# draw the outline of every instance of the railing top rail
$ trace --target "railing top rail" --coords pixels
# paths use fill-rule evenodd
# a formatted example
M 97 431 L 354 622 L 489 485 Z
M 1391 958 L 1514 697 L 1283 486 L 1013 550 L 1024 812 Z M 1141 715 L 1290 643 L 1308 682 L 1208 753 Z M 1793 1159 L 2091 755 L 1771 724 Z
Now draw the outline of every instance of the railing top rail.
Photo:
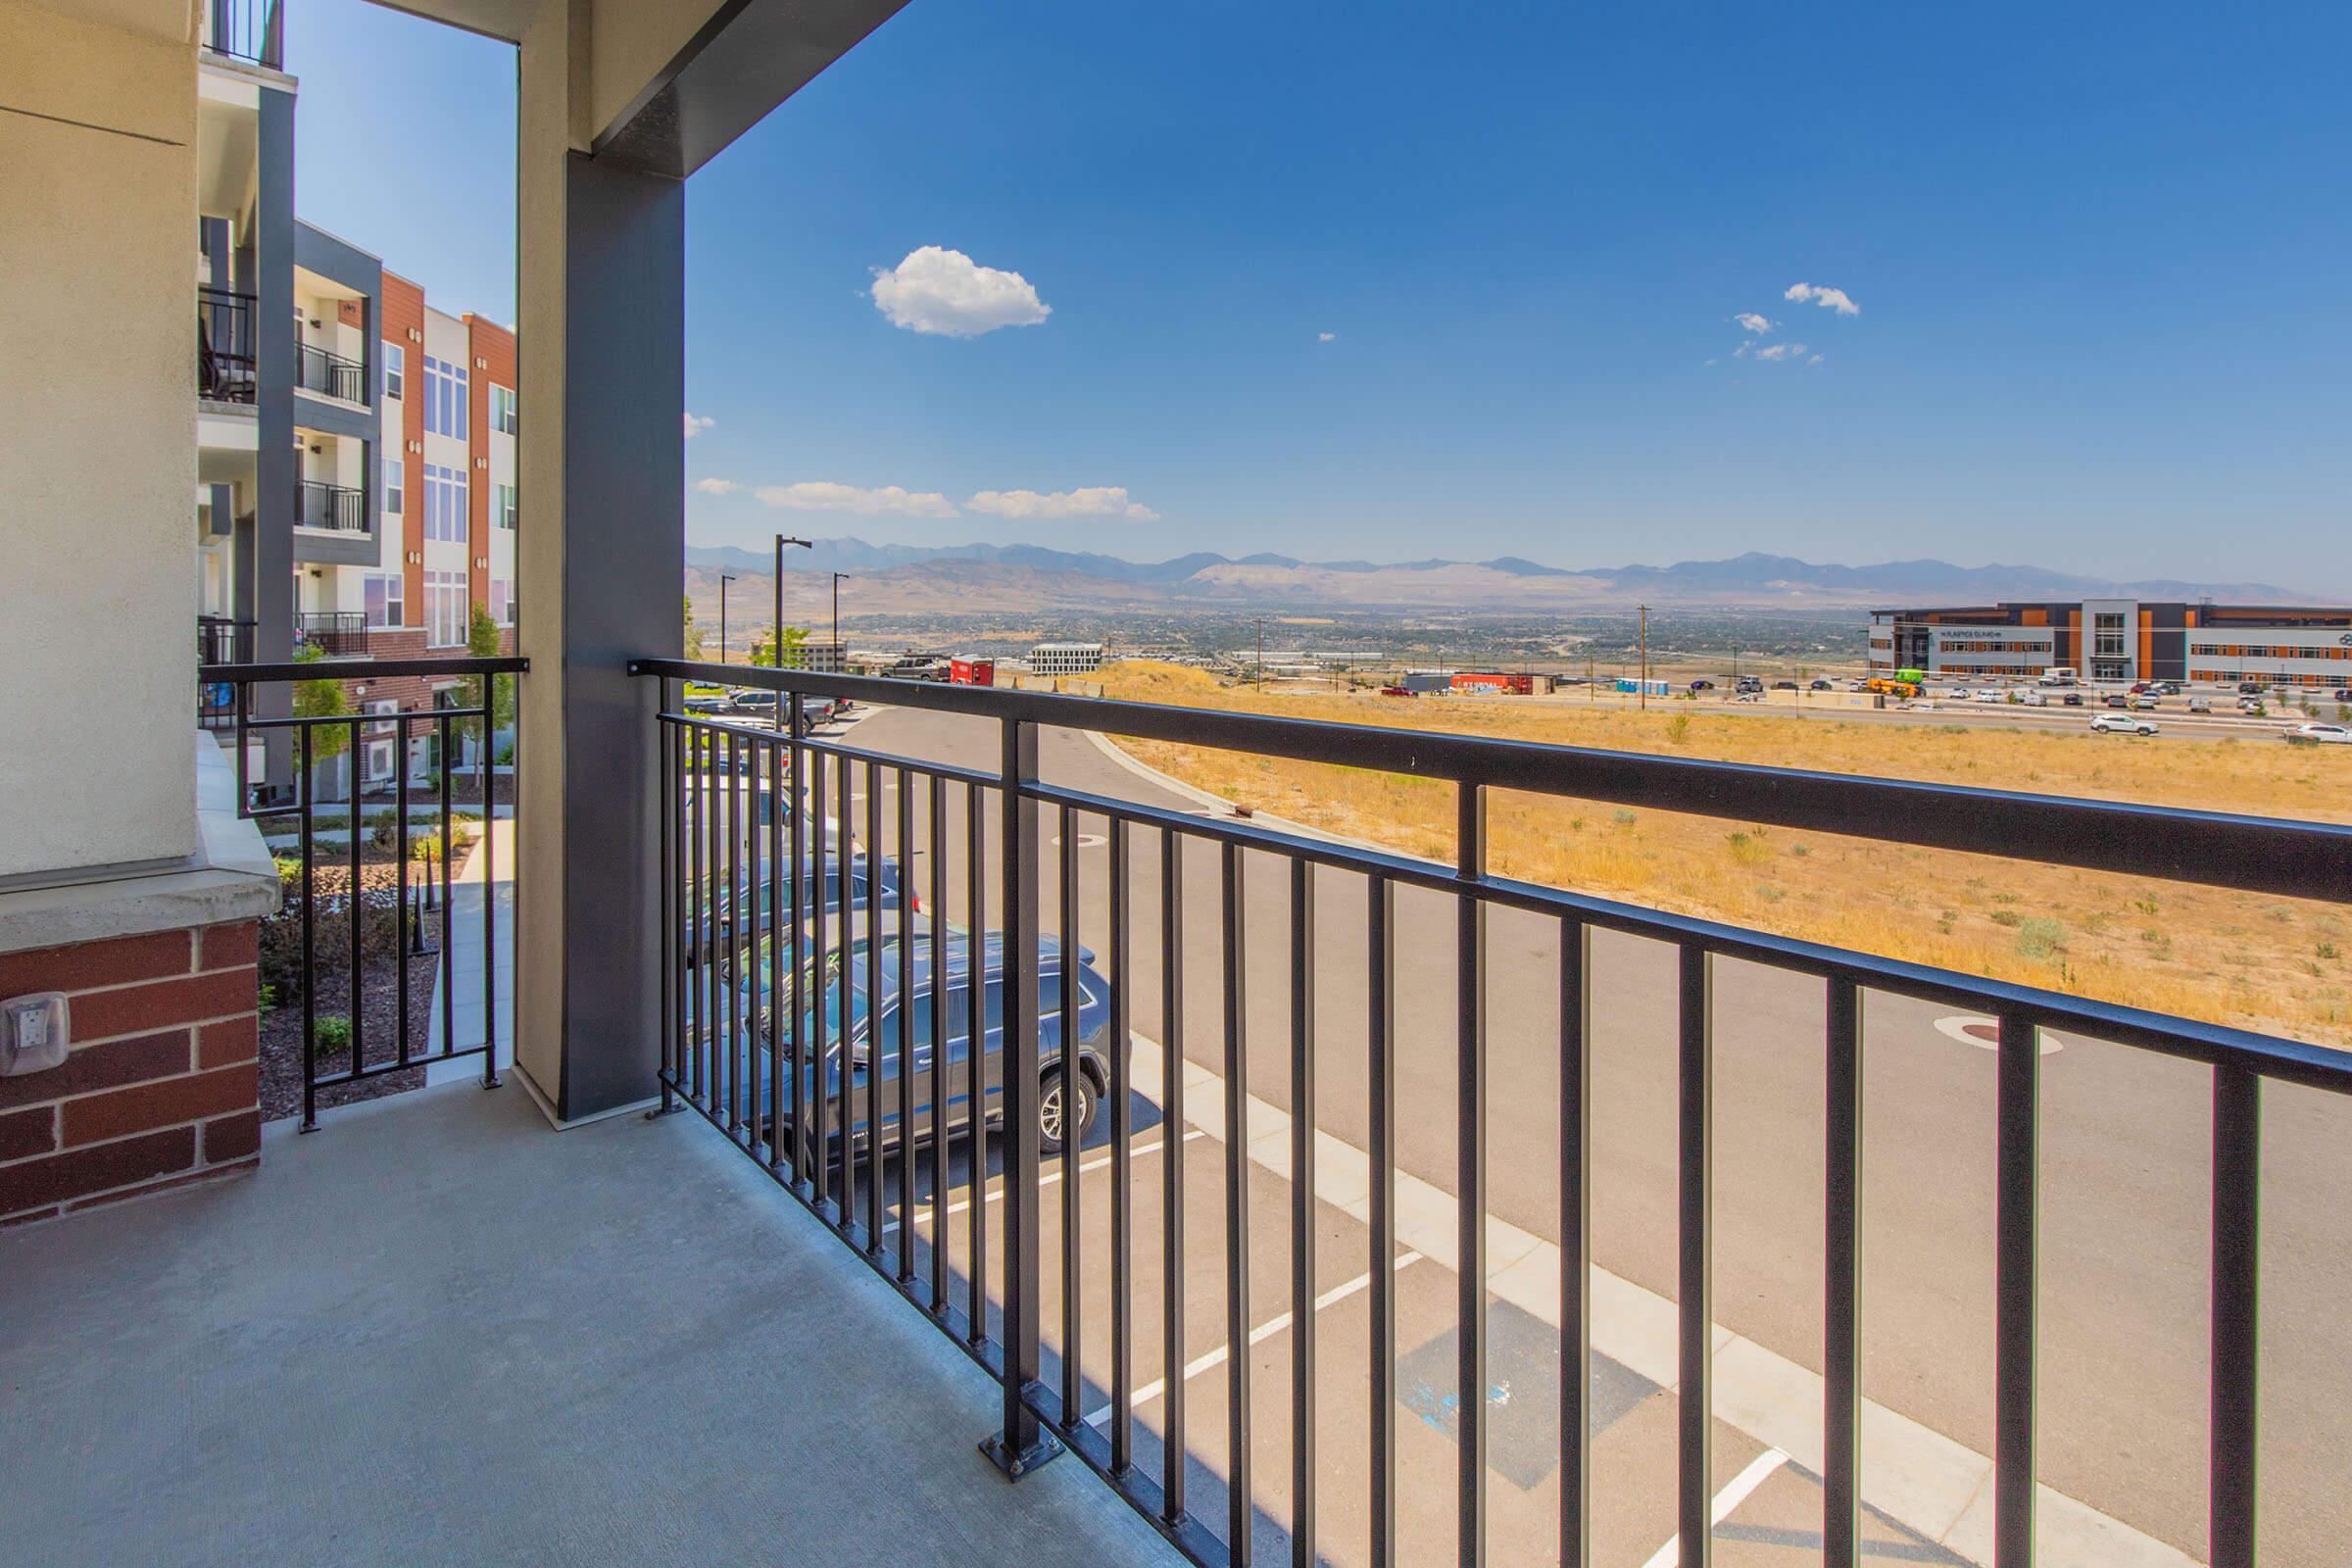
M 250 306 L 258 303 L 258 295 L 252 292 L 234 289 L 225 285 L 206 283 L 199 283 L 197 287 L 200 300 L 210 303 L 244 306 Z
M 860 701 L 1404 773 L 1478 786 L 1638 806 L 1741 821 L 2281 896 L 2340 901 L 2352 892 L 2352 826 L 1882 778 L 1087 698 L 664 659 L 632 660 L 631 674 L 851 698 Z
M 306 342 L 298 345 L 304 355 L 315 355 L 331 364 L 351 368 L 365 368 L 364 362 L 331 349 Z
M 338 660 L 330 663 L 290 662 L 268 663 L 216 663 L 199 665 L 198 680 L 249 684 L 324 679 L 342 681 L 416 675 L 463 676 L 528 672 L 529 661 L 520 656 Z

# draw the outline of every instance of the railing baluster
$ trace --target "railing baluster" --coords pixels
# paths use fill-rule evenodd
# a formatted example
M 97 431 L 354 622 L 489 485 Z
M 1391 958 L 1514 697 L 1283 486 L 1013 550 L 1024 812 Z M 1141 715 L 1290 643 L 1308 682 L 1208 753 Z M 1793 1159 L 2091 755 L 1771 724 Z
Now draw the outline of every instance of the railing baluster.
M 761 760 L 765 745 L 746 735 L 738 737 L 740 792 L 743 801 L 741 857 L 743 861 L 741 906 L 744 915 L 738 923 L 738 956 L 732 989 L 746 1017 L 743 1078 L 745 1148 L 756 1154 L 763 1135 L 760 1085 L 764 1030 L 761 1022 L 758 989 L 759 957 L 762 940 L 770 931 L 762 922 L 761 905 L 764 885 L 773 876 L 773 866 L 763 866 Z
M 755 948 L 755 966 L 751 976 L 755 1004 L 761 995 L 760 957 L 764 953 L 764 1032 L 767 1043 L 767 1100 L 766 1120 L 769 1168 L 780 1172 L 788 1163 L 785 1140 L 785 1042 L 791 1027 L 778 985 L 788 960 L 784 923 L 784 888 L 789 881 L 797 893 L 799 875 L 797 858 L 786 858 L 785 817 L 789 808 L 785 748 L 780 736 L 760 745 L 766 763 L 767 783 L 764 796 L 768 871 L 766 880 L 765 946 Z
M 2035 1448 L 2037 1255 L 2038 1024 L 2029 1015 L 2005 1011 L 2000 1015 L 1997 1058 L 1996 1308 L 1994 1447 L 1994 1568 L 2032 1568 L 2035 1551 Z
M 1060 1077 L 1061 1271 L 1061 1396 L 1065 1422 L 1077 1422 L 1083 1411 L 1081 1258 L 1078 1102 L 1079 893 L 1075 819 L 1065 805 L 1057 810 L 1060 930 L 1057 1071 Z
M 866 1250 L 878 1257 L 884 1247 L 882 1218 L 887 1168 L 882 1082 L 884 1075 L 883 1045 L 880 1028 L 883 1000 L 879 987 L 879 974 L 886 928 L 882 920 L 880 879 L 883 857 L 881 800 L 884 776 L 878 764 L 870 760 L 866 763 L 867 848 L 864 876 L 865 1017 L 868 1062 L 865 1074 L 866 1141 Z
M 797 695 L 779 697 L 779 709 L 789 699 L 788 736 L 791 930 L 788 938 L 780 931 L 774 941 L 770 979 L 771 1012 L 780 1018 L 791 1087 L 792 1173 L 796 1188 L 807 1198 L 813 1193 L 809 1173 L 809 1124 L 812 1097 L 804 1075 L 805 1014 L 809 991 L 805 979 L 813 958 L 808 947 L 808 891 L 814 890 L 821 922 L 822 887 L 822 832 L 812 860 L 808 846 L 808 819 L 813 803 L 806 788 L 810 755 L 805 745 L 806 719 Z
M 985 1032 L 984 934 L 987 926 L 987 885 L 985 873 L 985 794 L 978 784 L 967 783 L 965 790 L 966 882 L 965 976 L 966 1112 L 968 1250 L 967 1309 L 969 1343 L 977 1347 L 988 1340 L 987 1298 L 987 1230 L 986 1221 L 988 1064 Z
M 914 1020 L 911 981 L 914 958 L 912 909 L 916 885 L 911 862 L 913 776 L 905 768 L 896 769 L 898 813 L 896 845 L 898 894 L 897 946 L 898 996 L 896 1037 L 900 1066 L 893 1100 L 897 1113 L 900 1181 L 897 1277 L 904 1288 L 915 1279 L 912 1251 L 916 1196 L 913 1042 Z M 932 1116 L 936 1135 L 937 1105 Z
M 1560 1471 L 1561 1475 L 1559 1568 L 1587 1568 L 1592 1556 L 1588 1518 L 1591 1496 L 1591 1202 L 1592 1113 L 1591 934 L 1585 922 L 1569 917 L 1560 922 L 1558 991 L 1560 1041 L 1560 1133 L 1559 1171 L 1561 1241 Z
M 738 748 L 732 731 L 720 731 L 721 809 L 720 818 L 724 947 L 724 966 L 715 970 L 723 983 L 725 999 L 725 1128 L 732 1138 L 743 1130 L 741 1076 L 741 1054 L 743 1023 L 740 949 L 742 933 L 741 896 L 744 873 L 741 855 L 743 822 Z
M 483 923 L 483 996 L 484 1004 L 483 1079 L 485 1088 L 499 1087 L 497 1067 L 496 939 L 497 882 L 495 872 L 494 717 L 497 710 L 497 673 L 482 674 L 483 711 L 480 719 L 482 743 L 477 759 L 477 776 L 481 801 L 481 835 L 479 855 L 482 877 Z
M 1862 1168 L 1863 1051 L 1861 995 L 1853 980 L 1832 976 L 1826 992 L 1826 1114 L 1824 1359 L 1824 1568 L 1860 1568 L 1860 1263 Z
M 828 988 L 825 980 L 829 933 L 828 908 L 836 894 L 838 866 L 831 857 L 835 835 L 827 830 L 825 808 L 826 755 L 812 748 L 805 751 L 809 767 L 809 808 L 811 814 L 812 939 L 807 955 L 796 954 L 796 1039 L 804 1016 L 808 1024 L 810 1084 L 805 1115 L 813 1116 L 813 1142 L 808 1153 L 815 1207 L 821 1220 L 830 1190 L 830 1089 L 828 1085 L 829 1032 L 824 1020 Z
M 1712 989 L 1711 955 L 1702 947 L 1688 942 L 1679 949 L 1679 1343 L 1678 1537 L 1681 1568 L 1704 1568 L 1711 1558 L 1712 1499 L 1710 1442 L 1712 1377 L 1711 1166 Z
M 839 1229 L 845 1238 L 854 1237 L 857 1226 L 857 1165 L 853 1036 L 855 1013 L 853 958 L 857 933 L 855 814 L 853 795 L 854 764 L 846 755 L 837 759 L 835 829 L 839 848 L 836 887 L 840 927 L 840 961 L 836 992 L 838 1004 L 837 1033 L 829 1034 L 827 1049 L 838 1065 L 840 1157 Z
M 1038 1022 L 1040 939 L 1038 845 L 1039 804 L 1030 790 L 1038 774 L 1038 730 L 1031 724 L 1008 720 L 1003 728 L 1001 780 L 1004 930 L 1003 1031 L 1005 1173 L 1004 1347 L 1003 1365 L 1004 1426 L 982 1448 L 1010 1477 L 1016 1478 L 1058 1453 L 1060 1445 L 1042 1428 L 1028 1401 L 1040 1375 L 1039 1128 L 1037 1110 L 1041 1059 Z
M 365 826 L 360 785 L 364 748 L 362 719 L 354 715 L 346 726 L 344 755 L 348 760 L 348 873 L 346 910 L 350 923 L 349 1033 L 351 1055 L 350 1074 L 355 1080 L 362 1076 L 365 1062 L 365 1015 L 366 1005 L 364 938 L 367 910 L 364 871 Z
M 1367 877 L 1367 961 L 1368 1089 L 1370 1395 L 1369 1531 L 1372 1568 L 1395 1568 L 1396 1544 L 1396 1360 L 1395 1260 L 1396 1053 L 1394 892 L 1390 879 L 1376 872 Z
M 455 764 L 452 749 L 451 720 L 445 709 L 437 717 L 437 764 L 440 828 L 439 879 L 440 883 L 439 935 L 440 991 L 442 999 L 442 1055 L 455 1054 L 454 1001 L 456 986 L 454 964 L 454 903 L 452 807 L 451 782 Z
M 409 984 L 410 942 L 409 866 L 408 719 L 405 713 L 394 714 L 396 855 L 395 1025 L 397 1037 L 397 1065 L 406 1068 L 411 1058 Z
M 1132 1048 L 1130 1011 L 1133 981 L 1129 907 L 1129 831 L 1124 818 L 1112 818 L 1105 821 L 1109 857 L 1108 889 L 1110 982 L 1108 1032 L 1110 1053 L 1110 1136 L 1112 1151 L 1111 1232 L 1111 1470 L 1122 1477 L 1132 1469 L 1132 1309 L 1133 1305 L 1131 1100 Z M 1178 1150 L 1166 1146 L 1163 1159 L 1174 1160 Z
M 2256 1073 L 2238 1065 L 2214 1067 L 2211 1244 L 2212 1295 L 2208 1555 L 2214 1568 L 2254 1568 L 2258 1550 L 2261 1106 L 2263 1083 Z
M 1172 1525 L 1184 1520 L 1188 1456 L 1184 1369 L 1186 1362 L 1185 1285 L 1185 1174 L 1183 898 L 1181 844 L 1174 829 L 1163 827 L 1161 834 L 1161 997 L 1163 1144 L 1162 1337 L 1163 1424 L 1162 1517 Z
M 1301 857 L 1290 859 L 1291 1141 L 1292 1227 L 1293 1397 L 1292 1552 L 1295 1568 L 1314 1568 L 1316 1557 L 1316 1092 L 1314 1031 L 1315 908 L 1312 866 Z
M 1458 1559 L 1463 1568 L 1478 1568 L 1486 1559 L 1487 1514 L 1485 1477 L 1488 1450 L 1486 1350 L 1487 1162 L 1486 904 L 1473 889 L 1486 872 L 1486 790 L 1464 782 L 1457 789 L 1457 877 L 1466 887 L 1457 900 L 1457 1041 L 1459 1087 L 1457 1140 L 1458 1253 Z
M 948 1303 L 947 1263 L 949 1244 L 946 1204 L 950 1182 L 949 1146 L 952 1127 L 947 1066 L 951 1050 L 949 1004 L 950 995 L 947 886 L 947 792 L 945 776 L 933 773 L 929 781 L 928 852 L 930 880 L 928 953 L 931 977 L 929 1093 L 931 1109 L 928 1121 L 931 1153 L 930 1307 L 934 1315 L 945 1315 Z
M 300 846 L 303 887 L 301 931 L 303 1009 L 304 1096 L 302 1132 L 316 1131 L 317 1088 L 316 983 L 315 924 L 317 896 L 314 859 L 313 725 L 300 724 L 298 800 L 300 804 Z
M 1228 1391 L 1228 1554 L 1233 1568 L 1247 1568 L 1251 1558 L 1251 1432 L 1249 1291 L 1250 1277 L 1248 1133 L 1247 980 L 1246 891 L 1240 846 L 1227 840 L 1221 852 L 1225 1101 L 1226 1313 Z M 1179 1368 L 1170 1374 L 1171 1380 L 1183 1376 Z

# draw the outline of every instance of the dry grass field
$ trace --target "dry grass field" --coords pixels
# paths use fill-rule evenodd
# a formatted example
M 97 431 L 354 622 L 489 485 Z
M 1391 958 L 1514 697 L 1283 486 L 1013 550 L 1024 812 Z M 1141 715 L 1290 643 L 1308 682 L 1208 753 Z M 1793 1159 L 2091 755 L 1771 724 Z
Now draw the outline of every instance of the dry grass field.
M 1509 794 L 1491 802 L 1491 864 L 1501 874 L 1886 956 L 2337 1046 L 2352 1043 L 2352 910 L 2321 902 L 2291 901 L 1625 807 Z M 1103 669 L 1107 697 L 2120 801 L 2330 821 L 2352 821 L 2352 759 L 2343 748 L 2290 748 L 2274 739 L 2167 740 L 1705 713 L 1671 702 L 1644 713 L 1485 699 L 1387 700 L 1367 696 L 1260 694 L 1177 666 L 1133 662 Z M 1451 786 L 1414 777 L 1137 741 L 1120 743 L 1143 761 L 1243 806 L 1415 855 L 1451 858 L 1454 809 Z

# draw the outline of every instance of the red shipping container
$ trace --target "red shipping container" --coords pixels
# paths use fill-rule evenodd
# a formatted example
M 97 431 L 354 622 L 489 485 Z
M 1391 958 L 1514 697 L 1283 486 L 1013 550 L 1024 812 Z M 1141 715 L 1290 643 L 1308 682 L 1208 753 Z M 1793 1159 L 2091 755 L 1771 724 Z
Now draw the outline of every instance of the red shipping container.
M 994 686 L 994 660 L 972 660 L 955 659 L 950 662 L 950 683 Z

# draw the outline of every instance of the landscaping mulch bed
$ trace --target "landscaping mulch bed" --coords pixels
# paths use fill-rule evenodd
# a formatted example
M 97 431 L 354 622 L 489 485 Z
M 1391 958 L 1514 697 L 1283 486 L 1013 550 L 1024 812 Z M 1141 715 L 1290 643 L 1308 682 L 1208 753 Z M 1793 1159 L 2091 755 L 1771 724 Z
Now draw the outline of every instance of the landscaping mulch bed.
M 303 1009 L 298 999 L 264 1011 L 260 1021 L 260 1090 L 264 1121 L 301 1114 L 303 1096 Z M 397 966 L 389 955 L 378 960 L 370 954 L 364 983 L 363 1046 L 365 1062 L 370 1066 L 397 1060 Z M 409 1050 L 414 1059 L 427 1051 L 438 955 L 413 955 L 409 979 Z M 356 1082 L 321 1087 L 317 1100 L 320 1108 L 356 1102 L 423 1087 L 425 1071 L 420 1065 Z M 350 1015 L 349 959 L 321 954 L 315 1007 L 318 1019 Z M 322 1078 L 349 1071 L 350 1052 L 346 1049 L 318 1054 L 318 1070 Z

